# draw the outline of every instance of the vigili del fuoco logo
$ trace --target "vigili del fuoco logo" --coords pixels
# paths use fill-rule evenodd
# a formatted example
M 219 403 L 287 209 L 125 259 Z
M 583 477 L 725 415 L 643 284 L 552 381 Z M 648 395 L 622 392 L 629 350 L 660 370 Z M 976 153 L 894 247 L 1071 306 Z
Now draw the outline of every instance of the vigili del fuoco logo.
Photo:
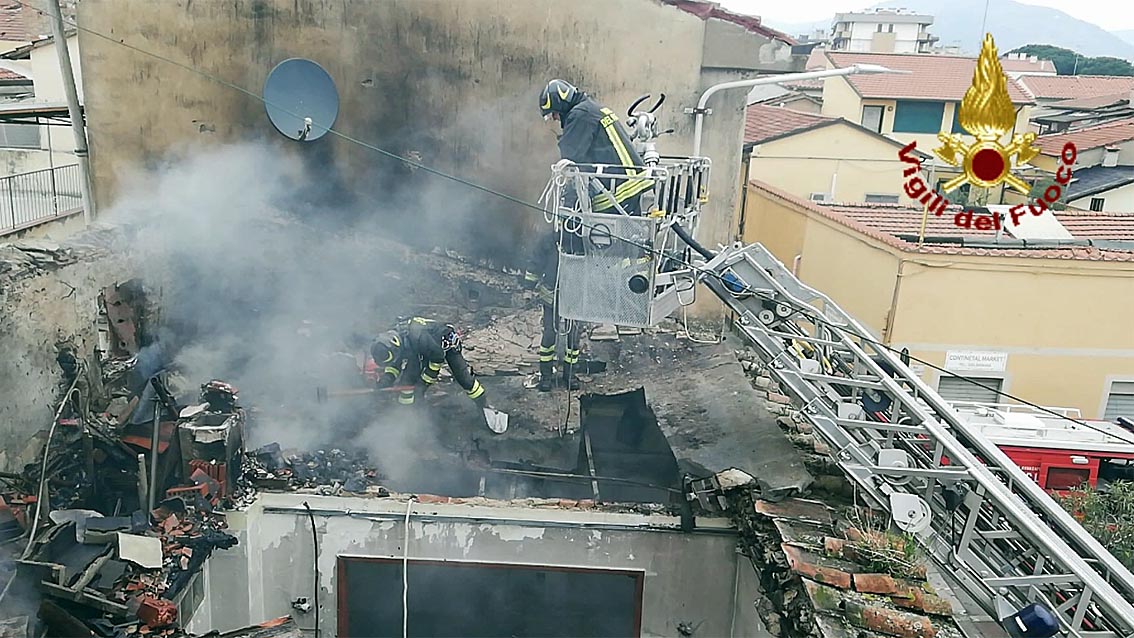
M 942 144 L 933 153 L 948 165 L 961 168 L 963 173 L 942 184 L 943 193 L 949 193 L 967 183 L 973 186 L 991 189 L 1003 183 L 1027 196 L 1030 189 L 1027 183 L 1012 173 L 1014 156 L 1016 166 L 1027 163 L 1041 152 L 1034 144 L 1037 135 L 1033 132 L 1012 134 L 1010 143 L 1003 145 L 1000 141 L 1015 127 L 1016 115 L 1007 88 L 1007 81 L 991 34 L 986 34 L 974 73 L 972 84 L 963 97 L 957 118 L 961 127 L 976 140 L 967 144 L 960 134 L 939 132 L 938 137 Z M 927 185 L 920 175 L 922 160 L 912 154 L 917 145 L 914 140 L 898 152 L 900 160 L 910 165 L 904 171 L 906 194 L 926 206 L 927 211 L 941 217 L 949 202 L 943 194 Z M 1026 212 L 1039 217 L 1062 195 L 1062 188 L 1070 182 L 1077 151 L 1073 144 L 1067 143 L 1062 150 L 1055 182 L 1033 203 L 1016 205 L 1009 209 L 1012 225 L 1018 225 Z M 956 214 L 953 221 L 958 227 L 970 228 L 973 222 L 978 230 L 1001 230 L 1000 216 L 978 215 L 974 221 L 974 211 L 969 210 Z

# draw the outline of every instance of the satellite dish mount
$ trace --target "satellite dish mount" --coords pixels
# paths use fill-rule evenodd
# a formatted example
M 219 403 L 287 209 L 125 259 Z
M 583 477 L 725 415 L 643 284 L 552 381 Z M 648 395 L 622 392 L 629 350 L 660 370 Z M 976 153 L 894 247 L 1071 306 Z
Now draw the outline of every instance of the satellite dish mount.
M 277 131 L 291 139 L 303 142 L 315 141 L 331 130 L 337 118 L 339 106 L 339 96 L 334 81 L 325 69 L 313 61 L 301 58 L 292 58 L 279 63 L 269 74 L 264 84 L 263 95 L 267 116 Z

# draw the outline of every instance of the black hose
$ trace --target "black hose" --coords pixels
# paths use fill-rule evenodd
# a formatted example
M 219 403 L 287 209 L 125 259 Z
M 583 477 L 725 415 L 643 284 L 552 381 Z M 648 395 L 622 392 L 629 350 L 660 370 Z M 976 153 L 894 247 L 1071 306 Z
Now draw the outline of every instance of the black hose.
M 313 512 L 305 500 L 302 505 L 307 510 L 311 524 L 314 556 L 313 562 L 314 598 L 315 623 L 314 632 L 315 638 L 319 638 L 320 620 L 319 585 L 318 558 L 319 554 L 317 532 Z
M 672 227 L 679 237 L 684 241 L 694 250 L 707 260 L 713 259 L 715 254 L 703 246 L 692 237 L 680 224 L 675 222 Z

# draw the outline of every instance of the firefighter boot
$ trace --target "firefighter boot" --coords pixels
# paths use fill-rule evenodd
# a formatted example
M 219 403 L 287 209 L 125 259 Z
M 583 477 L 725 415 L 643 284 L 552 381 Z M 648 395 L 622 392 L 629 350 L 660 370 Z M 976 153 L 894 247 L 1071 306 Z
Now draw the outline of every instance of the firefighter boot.
M 577 377 L 574 375 L 573 370 L 575 366 L 572 364 L 564 364 L 564 367 L 562 377 L 562 386 L 571 392 L 579 389 L 580 385 Z
M 553 387 L 553 362 L 540 362 L 540 376 L 539 383 L 537 387 L 540 392 L 550 392 Z

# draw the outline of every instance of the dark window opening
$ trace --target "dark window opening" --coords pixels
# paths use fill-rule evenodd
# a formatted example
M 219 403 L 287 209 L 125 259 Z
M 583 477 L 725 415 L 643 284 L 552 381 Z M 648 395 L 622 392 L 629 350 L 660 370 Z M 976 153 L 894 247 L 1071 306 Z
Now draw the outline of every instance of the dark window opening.
M 884 107 L 867 105 L 863 107 L 862 120 L 862 126 L 877 133 L 881 133 Z
M 1090 210 L 1094 212 L 1100 212 L 1104 210 L 1104 198 L 1091 198 L 1090 205 Z
M 619 637 L 640 635 L 644 573 L 640 571 L 587 569 L 548 566 L 425 560 L 408 560 L 408 585 L 406 589 L 408 616 L 405 634 L 419 638 L 457 636 L 472 638 L 505 637 Z M 401 558 L 338 558 L 338 637 L 398 638 L 403 633 L 402 587 L 404 583 Z
M 1048 469 L 1046 485 L 1045 483 L 1044 487 L 1049 490 L 1064 490 L 1075 489 L 1080 487 L 1089 480 L 1090 472 L 1089 468 L 1074 468 L 1052 467 Z
M 895 204 L 899 203 L 899 195 L 893 194 L 865 194 L 865 203 L 884 203 Z

